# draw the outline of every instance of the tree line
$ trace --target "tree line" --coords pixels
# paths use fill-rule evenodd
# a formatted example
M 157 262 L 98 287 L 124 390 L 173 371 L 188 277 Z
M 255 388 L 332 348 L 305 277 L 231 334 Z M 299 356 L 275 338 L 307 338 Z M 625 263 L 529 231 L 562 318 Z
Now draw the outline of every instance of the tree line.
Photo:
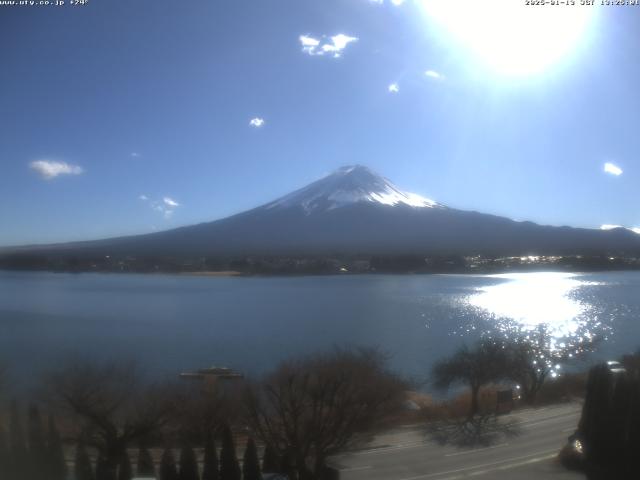
M 255 442 L 251 437 L 247 440 L 241 468 L 237 458 L 235 442 L 230 428 L 225 424 L 220 431 L 222 445 L 219 457 L 214 437 L 210 436 L 204 446 L 203 465 L 200 473 L 199 464 L 193 447 L 186 443 L 181 448 L 177 462 L 172 448 L 165 448 L 157 467 L 149 449 L 140 444 L 134 470 L 130 457 L 129 448 L 122 451 L 115 466 L 111 466 L 104 452 L 100 450 L 94 463 L 91 458 L 85 443 L 82 439 L 76 441 L 73 468 L 68 467 L 60 434 L 52 415 L 48 420 L 48 428 L 44 428 L 38 407 L 29 406 L 25 436 L 18 406 L 14 403 L 11 409 L 8 436 L 0 431 L 0 478 L 15 480 L 66 480 L 71 473 L 76 480 L 131 480 L 134 476 L 146 478 L 158 478 L 165 480 L 261 480 L 261 467 Z M 279 473 L 288 467 L 282 464 L 273 451 L 268 448 L 264 458 L 264 468 L 269 472 Z
M 53 416 L 49 415 L 46 429 L 39 408 L 31 405 L 28 410 L 26 434 L 18 406 L 14 401 L 10 408 L 8 433 L 0 426 L 0 478 L 20 480 L 40 480 L 44 479 L 59 480 L 66 480 L 67 468 L 60 434 Z
M 247 274 L 285 275 L 290 274 L 338 274 L 345 268 L 352 273 L 453 273 L 480 272 L 489 273 L 505 271 L 535 271 L 543 268 L 565 271 L 636 270 L 640 267 L 640 259 L 633 256 L 620 256 L 616 253 L 592 252 L 582 254 L 541 256 L 535 260 L 523 259 L 519 256 L 507 256 L 506 252 L 499 254 L 465 256 L 461 254 L 438 254 L 434 252 L 421 254 L 342 254 L 334 253 L 326 255 L 314 254 L 289 256 L 275 255 L 219 256 L 196 256 L 122 255 L 115 252 L 108 254 L 51 252 L 44 254 L 20 252 L 0 255 L 0 269 L 34 271 L 43 270 L 65 272 L 136 272 L 140 273 L 161 272 L 173 273 L 182 272 L 235 271 Z
M 16 403 L 10 408 L 8 432 L 0 431 L 0 477 L 15 480 L 60 480 L 71 478 L 78 480 L 130 480 L 134 474 L 164 480 L 253 480 L 261 478 L 262 472 L 284 474 L 291 480 L 331 479 L 334 472 L 327 463 L 329 457 L 359 443 L 381 422 L 402 409 L 407 382 L 388 369 L 386 357 L 376 349 L 335 349 L 330 352 L 311 355 L 284 362 L 262 379 L 233 382 L 218 381 L 214 387 L 184 381 L 148 382 L 132 363 L 71 361 L 46 375 L 38 406 L 30 406 L 24 423 Z M 40 418 L 40 407 L 55 414 L 58 422 L 51 416 L 45 429 Z M 242 459 L 237 458 L 236 441 L 245 444 Z M 65 462 L 65 451 L 73 455 L 72 467 Z M 163 452 L 158 461 L 150 451 Z

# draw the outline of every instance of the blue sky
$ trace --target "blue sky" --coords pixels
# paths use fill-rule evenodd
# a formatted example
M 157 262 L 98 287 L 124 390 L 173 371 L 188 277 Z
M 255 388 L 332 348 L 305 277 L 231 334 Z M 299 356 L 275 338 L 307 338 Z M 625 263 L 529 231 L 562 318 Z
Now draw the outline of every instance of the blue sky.
M 232 1 L 92 0 L 85 6 L 0 7 L 0 91 L 0 245 L 76 240 L 153 231 L 220 218 L 267 202 L 346 164 L 363 163 L 405 188 L 451 206 L 551 224 L 596 227 L 605 224 L 640 226 L 639 96 L 640 7 L 594 7 L 570 42 L 566 37 L 574 22 L 565 18 L 566 28 L 548 27 L 558 18 L 549 5 L 544 22 L 523 36 L 522 19 L 497 10 L 488 16 L 472 11 L 437 15 L 420 1 L 320 0 L 236 0 Z M 576 5 L 570 16 L 584 17 L 584 8 Z M 604 170 L 607 162 L 622 170 Z

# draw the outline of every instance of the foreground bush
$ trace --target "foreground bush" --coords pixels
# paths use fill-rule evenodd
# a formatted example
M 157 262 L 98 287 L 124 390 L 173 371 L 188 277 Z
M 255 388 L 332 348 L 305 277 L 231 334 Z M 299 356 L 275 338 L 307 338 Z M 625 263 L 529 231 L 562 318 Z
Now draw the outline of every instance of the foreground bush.
M 590 479 L 617 479 L 638 478 L 639 465 L 637 456 L 640 451 L 640 379 L 632 373 L 620 372 L 614 373 L 604 364 L 593 367 L 590 371 L 587 382 L 587 391 L 577 435 L 583 446 L 585 458 L 585 466 Z

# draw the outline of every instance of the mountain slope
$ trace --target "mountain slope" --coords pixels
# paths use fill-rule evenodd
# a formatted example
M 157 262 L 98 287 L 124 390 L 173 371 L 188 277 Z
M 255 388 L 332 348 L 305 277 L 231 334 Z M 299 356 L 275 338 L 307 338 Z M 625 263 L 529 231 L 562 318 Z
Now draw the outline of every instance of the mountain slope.
M 404 192 L 387 180 L 361 165 L 343 168 L 303 188 L 260 207 L 216 221 L 151 234 L 95 241 L 12 249 L 16 251 L 56 255 L 99 256 L 103 255 L 134 256 L 218 256 L 241 255 L 390 254 L 462 254 L 507 255 L 600 253 L 631 254 L 640 253 L 640 235 L 624 229 L 598 230 L 543 226 L 528 222 L 518 222 L 502 217 L 453 209 L 418 195 Z

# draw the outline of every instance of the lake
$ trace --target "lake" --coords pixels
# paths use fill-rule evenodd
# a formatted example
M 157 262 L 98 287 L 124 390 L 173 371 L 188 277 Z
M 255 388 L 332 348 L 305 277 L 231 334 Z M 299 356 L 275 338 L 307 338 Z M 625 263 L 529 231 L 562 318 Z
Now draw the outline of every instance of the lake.
M 578 274 L 542 273 L 491 275 L 360 275 L 292 277 L 209 277 L 170 275 L 24 273 L 0 272 L 0 360 L 9 365 L 12 381 L 31 380 L 60 360 L 76 355 L 102 359 L 116 358 L 135 359 L 151 374 L 173 376 L 179 372 L 212 365 L 229 366 L 252 375 L 262 373 L 286 358 L 339 345 L 379 346 L 390 354 L 392 368 L 418 379 L 425 379 L 432 364 L 465 342 L 471 342 L 484 333 L 531 329 L 546 323 L 558 342 L 598 335 L 603 339 L 589 360 L 612 358 L 640 347 L 640 272 L 615 272 Z

